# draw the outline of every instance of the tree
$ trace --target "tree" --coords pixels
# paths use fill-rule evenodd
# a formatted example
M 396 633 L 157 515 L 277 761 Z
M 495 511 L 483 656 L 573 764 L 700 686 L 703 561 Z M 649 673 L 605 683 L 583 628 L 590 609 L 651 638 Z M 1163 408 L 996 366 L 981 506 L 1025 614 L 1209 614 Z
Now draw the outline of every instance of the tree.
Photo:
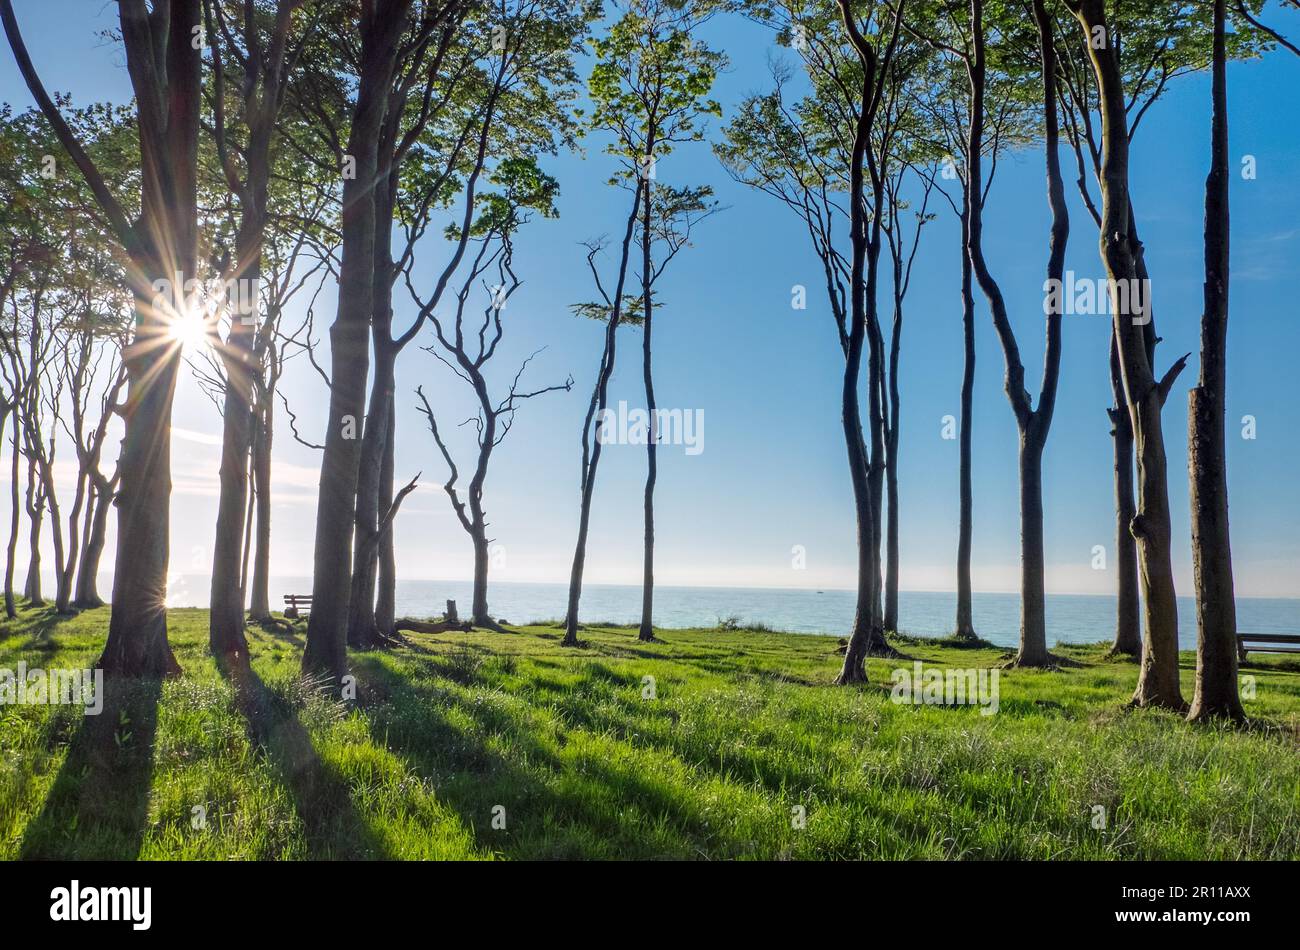
M 303 660 L 303 673 L 328 675 L 338 683 L 347 674 L 346 639 L 351 580 L 353 527 L 361 449 L 359 429 L 365 408 L 365 387 L 369 366 L 368 334 L 373 306 L 376 217 L 371 191 L 378 176 L 378 138 L 403 35 L 408 26 L 413 0 L 363 0 L 357 24 L 361 44 L 356 92 L 343 167 L 342 247 L 337 311 L 331 330 L 330 394 L 317 511 L 312 605 Z
M 1130 529 L 1137 542 L 1145 619 L 1145 634 L 1140 676 L 1134 696 L 1134 704 L 1185 710 L 1179 681 L 1176 598 L 1171 563 L 1171 531 L 1165 451 L 1160 413 L 1187 357 L 1180 358 L 1157 380 L 1144 328 L 1154 323 L 1148 302 L 1140 292 L 1125 302 L 1119 298 L 1118 288 L 1141 288 L 1141 245 L 1136 242 L 1128 182 L 1129 136 L 1123 78 L 1112 32 L 1102 0 L 1078 0 L 1069 5 L 1080 24 L 1097 83 L 1102 125 L 1102 204 L 1101 251 L 1112 293 L 1113 326 L 1126 403 L 1133 429 L 1138 468 L 1138 502 Z
M 394 452 L 393 377 L 394 362 L 439 305 L 450 278 L 463 261 L 468 223 L 462 221 L 448 262 L 414 320 L 401 336 L 391 333 L 391 289 L 399 276 L 409 281 L 418 258 L 417 245 L 426 234 L 436 213 L 459 197 L 472 216 L 475 190 L 488 160 L 499 163 L 555 151 L 559 143 L 572 144 L 573 57 L 593 11 L 587 5 L 558 0 L 501 0 L 487 5 L 467 7 L 442 26 L 421 96 L 412 82 L 425 67 L 413 60 L 410 79 L 396 81 L 381 139 L 381 152 L 393 155 L 388 174 L 374 190 L 379 221 L 400 220 L 403 232 L 395 249 L 385 228 L 378 233 L 373 341 L 377 361 L 365 431 L 365 450 L 358 488 L 356 545 L 373 551 L 367 559 L 358 559 L 354 569 L 349 640 L 356 647 L 385 642 L 395 630 L 395 572 L 392 521 L 382 534 L 376 534 L 378 521 L 392 505 Z M 419 108 L 404 107 L 408 99 Z
M 638 639 L 653 641 L 654 545 L 654 496 L 657 477 L 657 412 L 652 367 L 652 335 L 655 304 L 653 286 L 673 257 L 689 243 L 690 229 L 711 211 L 709 188 L 655 187 L 659 168 L 678 145 L 702 140 L 701 120 L 710 115 L 720 115 L 720 106 L 708 97 L 716 75 L 726 59 L 692 36 L 707 19 L 709 11 L 704 6 L 648 0 L 625 13 L 595 45 L 597 62 L 593 68 L 590 86 L 595 105 L 591 124 L 614 137 L 606 151 L 622 160 L 621 178 L 627 182 L 638 176 L 643 190 L 638 241 L 641 251 L 639 314 L 643 333 L 642 376 L 647 402 L 647 471 L 643 498 L 644 526 L 642 609 Z M 655 246 L 664 245 L 664 259 L 655 264 Z
M 225 372 L 220 490 L 213 551 L 209 623 L 209 648 L 220 665 L 248 667 L 248 648 L 244 633 L 244 588 L 240 581 L 254 421 L 252 410 L 254 379 L 262 374 L 255 364 L 260 314 L 262 263 L 272 165 L 271 152 L 291 73 L 317 23 L 319 10 L 304 24 L 298 13 L 305 0 L 205 0 L 206 23 L 212 50 L 211 108 L 217 161 L 227 187 L 238 198 L 239 214 L 232 264 L 223 269 L 222 283 L 238 287 L 236 308 L 230 315 L 228 336 L 217 347 Z M 236 91 L 227 102 L 227 72 Z
M 1200 7 L 1160 0 L 1114 9 L 1110 28 L 1120 38 L 1116 44 L 1126 98 L 1126 111 L 1133 119 L 1128 128 L 1129 146 L 1133 145 L 1144 117 L 1176 79 L 1207 66 L 1211 57 L 1212 27 Z M 1109 362 L 1113 405 L 1107 409 L 1113 443 L 1116 511 L 1115 544 L 1117 611 L 1112 655 L 1137 657 L 1142 650 L 1141 614 L 1136 541 L 1129 527 L 1136 512 L 1132 425 L 1126 408 L 1117 342 L 1112 331 Z M 1074 152 L 1078 174 L 1075 182 L 1085 207 L 1098 229 L 1102 217 L 1089 188 L 1089 176 L 1101 183 L 1101 144 L 1093 115 L 1099 108 L 1096 83 L 1086 43 L 1080 43 L 1069 23 L 1057 25 L 1060 82 L 1058 89 L 1065 135 Z M 1244 27 L 1227 39 L 1228 55 L 1233 58 L 1254 56 L 1264 37 Z M 1157 339 L 1150 321 L 1143 327 L 1149 362 L 1153 360 Z M 1135 260 L 1141 281 L 1149 279 L 1143 254 Z M 1131 221 L 1134 246 L 1141 248 L 1135 215 Z
M 395 262 L 392 234 L 394 217 L 401 208 L 403 170 L 411 157 L 417 167 L 428 161 L 443 171 L 441 176 L 431 173 L 422 181 L 435 183 L 410 202 L 417 218 L 428 211 L 430 203 L 444 199 L 445 180 L 463 159 L 464 138 L 434 139 L 434 148 L 420 141 L 430 125 L 440 134 L 443 111 L 459 101 L 466 74 L 479 47 L 469 42 L 458 60 L 447 61 L 458 40 L 474 31 L 465 21 L 472 5 L 456 1 L 440 6 L 426 3 L 399 53 L 385 94 L 384 116 L 378 130 L 379 171 L 371 190 L 375 216 L 371 318 L 371 339 L 376 361 L 362 437 L 362 450 L 357 479 L 353 561 L 347 631 L 349 644 L 358 649 L 372 648 L 391 634 L 392 616 L 386 617 L 382 630 L 376 618 L 375 592 L 382 544 L 390 557 L 383 559 L 384 566 L 391 564 L 393 484 L 395 426 L 392 408 L 396 359 L 422 326 L 422 314 L 403 333 L 393 335 L 392 287 L 401 270 Z M 409 241 L 400 258 L 409 260 L 414 241 Z M 396 584 L 392 570 L 387 570 L 384 586 Z M 378 525 L 386 520 L 389 528 L 381 535 Z M 488 30 L 479 42 L 490 43 Z
M 912 272 L 924 226 L 935 217 L 928 209 L 941 164 L 931 161 L 923 166 L 916 162 L 925 160 L 926 150 L 912 129 L 901 138 L 900 154 L 885 175 L 885 215 L 882 225 L 890 258 L 893 313 L 885 379 L 885 422 L 886 522 L 883 629 L 897 632 L 900 563 L 900 515 L 898 469 L 901 428 L 899 367 L 904 316 L 904 302 L 910 287 Z M 909 205 L 902 193 L 903 184 L 914 176 L 922 194 L 909 241 L 903 215 Z
M 503 188 L 500 193 L 484 195 L 477 199 L 485 206 L 472 227 L 472 239 L 479 247 L 456 295 L 454 324 L 447 328 L 441 318 L 431 316 L 437 343 L 423 348 L 446 365 L 473 390 L 477 413 L 465 423 L 475 427 L 477 450 L 465 501 L 458 488 L 459 468 L 438 426 L 435 413 L 421 387 L 416 389 L 432 435 L 451 474 L 443 486 L 460 523 L 471 539 L 474 555 L 472 621 L 475 626 L 503 630 L 489 615 L 487 592 L 490 542 L 483 495 L 492 453 L 511 431 L 520 403 L 552 391 L 571 391 L 573 380 L 536 389 L 521 389 L 522 378 L 535 353 L 523 361 L 502 398 L 493 398 L 485 371 L 498 350 L 504 335 L 503 311 L 520 284 L 513 262 L 513 235 L 528 220 L 530 208 L 546 216 L 555 216 L 553 201 L 558 184 L 527 160 L 517 159 L 505 162 L 493 173 L 493 180 Z M 489 298 L 478 328 L 466 325 L 465 310 L 472 289 L 482 281 Z M 484 276 L 493 271 L 496 283 L 489 285 Z
M 1033 118 L 1023 90 L 1023 65 L 1013 71 L 996 68 L 984 75 L 980 169 L 982 179 L 978 186 L 971 186 L 969 149 L 974 107 L 971 84 L 969 19 L 960 6 L 912 7 L 905 27 L 938 54 L 927 63 L 918 105 L 931 139 L 930 148 L 941 164 L 937 187 L 960 222 L 960 290 L 963 344 L 963 367 L 959 407 L 959 500 L 956 582 L 957 597 L 954 634 L 958 640 L 976 640 L 973 620 L 971 566 L 973 535 L 973 405 L 976 359 L 974 277 L 971 250 L 970 211 L 976 204 L 982 211 L 993 185 L 1001 155 L 1030 142 L 1035 132 Z
M 792 106 L 785 103 L 783 89 L 787 76 L 779 65 L 774 71 L 775 91 L 747 99 L 716 150 L 731 176 L 783 202 L 805 222 L 815 252 L 822 262 L 828 297 L 845 361 L 841 392 L 841 415 L 853 492 L 858 549 L 856 610 L 839 684 L 859 683 L 866 680 L 865 659 L 869 652 L 892 650 L 884 640 L 881 588 L 881 513 L 885 465 L 884 354 L 878 316 L 877 289 L 889 155 L 894 125 L 888 108 L 895 57 L 899 55 L 902 7 L 870 6 L 861 20 L 844 1 L 832 7 L 754 11 L 761 21 L 771 23 L 801 55 L 814 92 Z M 862 359 L 868 347 L 870 450 L 864 433 L 860 396 Z M 848 42 L 834 34 L 837 20 L 843 23 Z M 841 229 L 847 230 L 848 250 L 842 248 Z
M 987 300 L 1004 356 L 1006 370 L 1004 387 L 1015 416 L 1020 437 L 1019 466 L 1021 512 L 1021 620 L 1020 647 L 1013 663 L 1026 666 L 1045 666 L 1052 661 L 1046 646 L 1044 532 L 1042 500 L 1042 457 L 1054 411 L 1061 359 L 1061 324 L 1064 302 L 1058 292 L 1047 297 L 1046 355 L 1037 407 L 1025 386 L 1025 370 L 1001 289 L 989 268 L 982 249 L 983 201 L 971 201 L 969 195 L 981 192 L 986 62 L 984 0 L 972 0 L 970 31 L 972 48 L 968 61 L 972 108 L 967 152 L 970 162 L 967 213 L 968 243 L 974 274 Z M 1069 224 L 1059 160 L 1055 49 L 1051 23 L 1043 0 L 1032 0 L 1040 55 L 1048 192 L 1052 220 L 1047 285 L 1060 288 L 1064 274 L 1064 260 Z
M 0 0 L 0 17 L 25 83 L 97 199 L 109 227 L 130 258 L 137 327 L 125 357 L 128 379 L 114 583 L 109 634 L 100 663 L 106 671 L 129 676 L 154 676 L 181 672 L 167 641 L 165 598 L 169 552 L 170 461 L 170 418 L 180 348 L 171 330 L 187 308 L 184 283 L 196 280 L 197 232 L 196 169 L 201 73 L 199 0 L 159 0 L 150 11 L 144 0 L 120 0 L 121 36 L 137 105 L 141 163 L 139 217 L 132 221 L 46 91 L 23 42 L 10 0 Z
M 1225 21 L 1225 0 L 1214 0 L 1213 32 L 1211 166 L 1206 182 L 1204 310 L 1201 321 L 1200 373 L 1197 386 L 1189 391 L 1189 474 L 1194 578 L 1197 618 L 1197 662 L 1194 698 L 1187 718 L 1192 722 L 1219 718 L 1241 721 L 1246 718 L 1238 695 L 1236 619 L 1229 524 L 1224 421 L 1226 410 L 1226 349 L 1229 279 L 1229 172 Z

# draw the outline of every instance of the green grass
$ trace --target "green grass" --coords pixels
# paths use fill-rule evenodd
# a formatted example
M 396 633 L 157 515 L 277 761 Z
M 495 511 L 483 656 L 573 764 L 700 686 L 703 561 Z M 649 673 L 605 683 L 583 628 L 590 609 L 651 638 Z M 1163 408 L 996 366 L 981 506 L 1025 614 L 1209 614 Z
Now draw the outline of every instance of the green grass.
M 1059 649 L 1082 665 L 1057 671 L 1003 671 L 999 714 L 982 717 L 976 707 L 917 707 L 889 702 L 889 670 L 915 659 L 963 668 L 998 665 L 999 649 L 956 649 L 921 640 L 899 640 L 907 661 L 870 661 L 868 688 L 829 686 L 839 664 L 835 639 L 753 631 L 661 631 L 662 643 L 640 645 L 627 629 L 587 628 L 581 650 L 562 649 L 557 629 L 542 624 L 512 633 L 412 635 L 410 648 L 352 655 L 360 692 L 355 703 L 338 701 L 298 679 L 303 633 L 250 631 L 256 682 L 237 693 L 206 655 L 206 611 L 172 610 L 171 639 L 186 676 L 161 683 L 132 683 L 101 717 L 58 706 L 0 706 L 0 857 L 268 859 L 343 858 L 842 858 L 1213 859 L 1300 858 L 1300 668 L 1281 660 L 1249 665 L 1258 693 L 1246 706 L 1256 725 L 1248 731 L 1191 727 L 1169 713 L 1125 709 L 1137 675 L 1134 664 L 1103 659 L 1103 646 Z M 0 624 L 0 667 L 84 668 L 98 656 L 109 615 L 103 608 L 60 621 L 43 609 Z M 1193 656 L 1184 655 L 1184 690 L 1191 696 Z M 1096 805 L 1106 808 L 1106 828 L 1092 827 Z M 806 827 L 793 827 L 794 806 L 805 809 Z M 642 698 L 646 676 L 654 677 L 655 699 Z M 495 807 L 504 808 L 505 829 L 492 827 Z

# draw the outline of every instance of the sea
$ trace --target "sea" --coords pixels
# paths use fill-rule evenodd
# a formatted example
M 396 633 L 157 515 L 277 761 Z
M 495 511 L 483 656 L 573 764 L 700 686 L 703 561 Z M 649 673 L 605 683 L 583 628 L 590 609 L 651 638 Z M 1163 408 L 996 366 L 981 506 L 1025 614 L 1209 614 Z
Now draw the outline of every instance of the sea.
M 733 618 L 739 625 L 760 624 L 772 629 L 814 635 L 845 636 L 853 618 L 855 594 L 852 590 L 657 586 L 655 601 L 655 625 L 664 628 L 713 627 Z M 1048 643 L 1090 643 L 1113 639 L 1116 601 L 1107 595 L 1047 594 L 1046 606 Z M 565 613 L 567 585 L 499 581 L 489 585 L 489 609 L 494 617 L 513 625 L 561 619 Z M 943 636 L 953 631 L 956 597 L 954 592 L 899 591 L 899 631 L 917 636 Z M 455 599 L 462 616 L 469 613 L 472 583 L 458 580 L 407 580 L 397 585 L 397 615 L 421 618 L 442 615 L 447 599 Z M 588 584 L 584 585 L 580 616 L 586 624 L 639 622 L 642 588 L 635 585 Z M 1009 647 L 1017 644 L 1019 631 L 1019 596 L 1011 593 L 976 592 L 971 599 L 976 634 L 996 644 Z M 1237 598 L 1238 629 L 1256 633 L 1300 633 L 1300 598 Z M 168 606 L 206 606 L 209 588 L 207 577 L 188 574 L 173 578 L 169 586 Z M 272 577 L 271 582 L 272 607 L 279 610 L 285 593 L 311 593 L 310 577 Z M 1180 647 L 1195 648 L 1195 619 L 1193 598 L 1178 598 Z

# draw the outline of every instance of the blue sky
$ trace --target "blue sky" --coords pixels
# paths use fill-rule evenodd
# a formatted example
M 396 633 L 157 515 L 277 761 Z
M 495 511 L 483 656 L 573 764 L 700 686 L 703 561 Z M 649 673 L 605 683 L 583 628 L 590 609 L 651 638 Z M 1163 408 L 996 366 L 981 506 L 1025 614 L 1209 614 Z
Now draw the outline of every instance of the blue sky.
M 788 210 L 731 182 L 705 145 L 684 148 L 658 165 L 657 179 L 672 184 L 712 184 L 726 210 L 700 226 L 696 246 L 677 258 L 664 279 L 655 328 L 656 389 L 660 406 L 704 411 L 704 452 L 693 457 L 670 445 L 660 450 L 657 577 L 662 584 L 806 587 L 851 586 L 855 529 L 837 404 L 841 359 L 828 309 L 818 293 L 819 265 Z M 1294 109 L 1300 58 L 1281 52 L 1229 68 L 1231 155 L 1256 157 L 1257 179 L 1234 176 L 1228 414 L 1231 513 L 1238 592 L 1247 596 L 1294 596 L 1300 586 L 1300 502 L 1295 491 L 1300 417 L 1294 361 L 1300 345 L 1293 275 L 1300 260 L 1300 127 Z M 496 380 L 504 386 L 523 358 L 544 345 L 528 376 L 539 385 L 575 376 L 576 388 L 528 403 L 496 457 L 485 493 L 492 534 L 501 547 L 494 579 L 529 581 L 566 580 L 576 530 L 579 432 L 601 347 L 601 326 L 571 316 L 567 304 L 593 297 L 580 240 L 617 232 L 626 214 L 626 194 L 605 184 L 613 166 L 595 142 L 545 165 L 560 180 L 559 220 L 532 222 L 517 243 L 515 258 L 524 285 L 511 300 Z M 1186 351 L 1193 354 L 1165 412 L 1179 593 L 1191 593 L 1186 464 L 1186 389 L 1195 382 L 1201 302 L 1203 194 L 1209 132 L 1208 77 L 1184 77 L 1145 119 L 1133 157 L 1133 193 L 1153 281 L 1162 367 Z M 945 205 L 926 230 L 908 303 L 902 355 L 902 586 L 939 591 L 952 588 L 956 535 L 957 442 L 941 439 L 942 417 L 957 414 L 961 363 L 958 231 Z M 1054 592 L 1110 592 L 1114 573 L 1091 568 L 1094 545 L 1112 549 L 1112 461 L 1108 432 L 1107 317 L 1066 316 L 1060 396 L 1045 461 L 1048 588 Z M 399 572 L 410 579 L 467 577 L 471 550 L 439 485 L 447 472 L 415 407 L 414 386 L 424 384 L 447 430 L 471 413 L 466 388 L 432 357 L 411 347 L 398 365 L 398 479 L 425 474 L 397 524 Z M 983 300 L 979 301 L 974 433 L 974 584 L 978 590 L 1015 591 L 1019 542 L 1015 424 L 1002 389 L 1003 362 Z M 1048 224 L 1041 150 L 1004 159 L 986 211 L 986 254 L 1006 297 L 1035 390 L 1043 342 L 1042 292 Z M 96 32 L 112 26 L 117 8 L 104 0 L 17 1 L 17 14 L 45 83 L 82 103 L 130 96 L 121 52 Z M 176 406 L 173 571 L 206 573 L 211 552 L 220 425 L 216 410 L 187 378 Z M 610 445 L 601 466 L 588 560 L 590 582 L 636 583 L 640 575 L 643 447 Z M 282 420 L 276 448 L 273 573 L 300 576 L 310 571 L 317 454 L 292 442 Z M 768 89 L 767 58 L 777 49 L 768 30 L 728 17 L 709 24 L 706 39 L 732 61 L 715 90 L 727 118 L 746 93 Z M 326 400 L 321 381 L 300 364 L 283 383 L 306 436 L 318 439 Z M 1102 277 L 1094 227 L 1071 190 L 1071 239 L 1066 266 L 1081 276 Z M 624 330 L 610 400 L 643 403 L 638 330 Z M 0 99 L 26 107 L 30 99 L 8 54 L 0 55 Z M 431 241 L 416 264 L 426 289 L 444 259 L 444 248 Z M 1249 413 L 1257 419 L 1257 439 L 1240 439 L 1240 419 Z M 807 310 L 789 306 L 794 284 L 809 287 Z M 1278 14 L 1278 23 L 1300 33 L 1300 16 Z M 795 544 L 807 550 L 804 570 L 791 566 Z M 460 454 L 468 465 L 468 430 L 458 430 Z M 332 317 L 332 291 L 322 294 L 325 321 Z M 397 320 L 413 311 L 400 293 Z

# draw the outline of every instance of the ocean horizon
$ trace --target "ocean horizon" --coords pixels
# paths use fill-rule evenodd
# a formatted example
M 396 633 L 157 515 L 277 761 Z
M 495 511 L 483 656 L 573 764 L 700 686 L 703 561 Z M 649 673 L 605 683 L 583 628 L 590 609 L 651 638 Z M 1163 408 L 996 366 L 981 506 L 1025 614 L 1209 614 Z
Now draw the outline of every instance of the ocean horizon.
M 694 587 L 656 586 L 655 625 L 665 629 L 715 626 L 728 619 L 794 633 L 833 636 L 846 636 L 852 620 L 856 597 L 854 590 L 797 588 Z M 1115 596 L 1096 594 L 1047 594 L 1046 607 L 1048 644 L 1094 643 L 1114 638 Z M 489 607 L 492 617 L 518 625 L 563 618 L 567 599 L 567 584 L 496 581 L 489 583 Z M 955 591 L 899 591 L 899 632 L 919 636 L 940 637 L 952 632 L 956 601 Z M 454 599 L 462 616 L 470 611 L 472 583 L 466 580 L 398 580 L 397 615 L 421 618 L 442 615 L 447 599 Z M 637 585 L 585 584 L 580 614 L 586 624 L 625 624 L 640 621 L 641 586 Z M 1000 646 L 1015 646 L 1019 636 L 1019 594 L 1000 592 L 975 592 L 971 600 L 976 634 Z M 1238 629 L 1258 633 L 1300 633 L 1300 598 L 1241 598 L 1237 599 Z M 207 575 L 183 574 L 172 577 L 167 602 L 170 607 L 207 607 L 209 584 Z M 271 578 L 272 609 L 282 609 L 284 594 L 311 592 L 309 576 L 275 576 Z M 1180 648 L 1195 649 L 1194 598 L 1178 597 Z M 100 588 L 105 595 L 112 588 L 107 583 Z

